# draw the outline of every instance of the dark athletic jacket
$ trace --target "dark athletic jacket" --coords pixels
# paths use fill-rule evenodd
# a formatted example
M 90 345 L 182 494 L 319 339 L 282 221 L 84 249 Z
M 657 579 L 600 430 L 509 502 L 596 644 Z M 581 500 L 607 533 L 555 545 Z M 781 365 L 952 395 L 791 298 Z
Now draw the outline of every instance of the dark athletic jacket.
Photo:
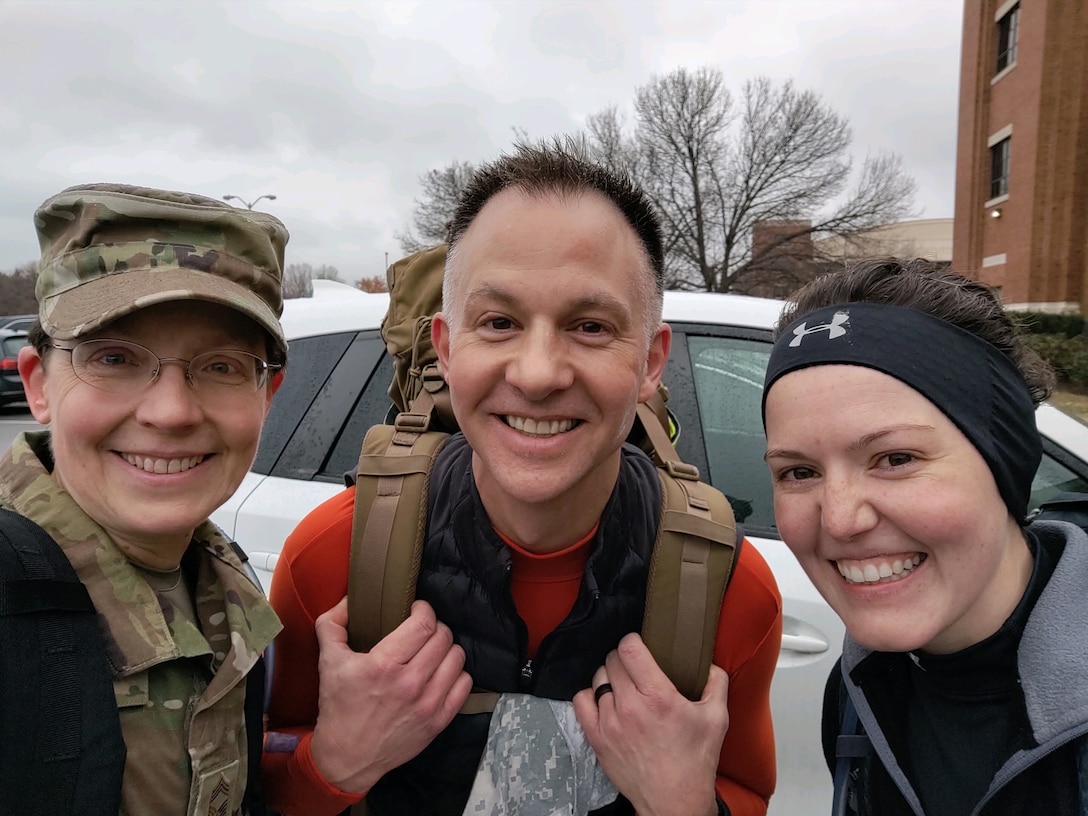
M 1088 766 L 1085 743 L 1088 732 L 1088 536 L 1080 527 L 1062 522 L 1033 523 L 1027 531 L 1036 559 L 1036 569 L 1023 601 L 997 635 L 950 659 L 958 671 L 977 672 L 977 678 L 1011 676 L 1011 684 L 996 682 L 980 696 L 976 688 L 960 710 L 961 716 L 932 724 L 932 739 L 925 750 L 911 750 L 904 732 L 905 719 L 917 711 L 917 688 L 926 682 L 924 659 L 912 666 L 910 655 L 871 652 L 847 636 L 842 660 L 829 679 L 824 708 L 824 750 L 832 771 L 844 693 L 850 695 L 873 749 L 868 758 L 854 762 L 849 813 L 868 816 L 1002 816 L 1013 814 L 1045 814 L 1049 816 L 1083 816 L 1088 813 Z M 964 768 L 963 780 L 952 779 L 925 804 L 912 781 L 941 772 L 941 750 L 952 750 L 946 761 Z M 973 776 L 973 791 L 951 790 L 954 785 Z M 974 723 L 965 720 L 983 706 L 985 717 Z M 939 711 L 955 711 L 955 676 L 950 674 L 953 706 Z

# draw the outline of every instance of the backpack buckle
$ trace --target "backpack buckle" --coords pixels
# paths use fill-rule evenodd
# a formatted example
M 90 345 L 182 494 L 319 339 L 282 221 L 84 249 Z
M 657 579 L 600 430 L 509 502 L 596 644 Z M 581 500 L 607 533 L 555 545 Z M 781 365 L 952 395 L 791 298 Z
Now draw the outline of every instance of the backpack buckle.
M 691 481 L 699 481 L 699 471 L 697 467 L 685 462 L 674 460 L 669 460 L 664 463 L 664 468 L 669 474 L 675 478 Z
M 427 431 L 430 420 L 429 414 L 424 414 L 405 412 L 400 412 L 397 416 L 393 424 L 398 431 L 423 433 Z
M 420 377 L 422 389 L 432 394 L 436 393 L 441 390 L 446 386 L 446 382 L 436 364 L 427 364 L 420 374 Z

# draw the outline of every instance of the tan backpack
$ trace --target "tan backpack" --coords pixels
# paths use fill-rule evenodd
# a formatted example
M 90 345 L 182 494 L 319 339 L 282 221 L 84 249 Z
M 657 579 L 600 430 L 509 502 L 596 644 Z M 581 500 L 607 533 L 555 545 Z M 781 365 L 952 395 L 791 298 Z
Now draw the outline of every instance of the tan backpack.
M 399 412 L 392 424 L 373 426 L 365 436 L 358 465 L 349 575 L 349 641 L 354 650 L 367 651 L 406 618 L 414 598 L 427 522 L 426 513 L 428 483 L 436 457 L 457 426 L 430 337 L 431 315 L 441 310 L 441 286 L 446 256 L 445 244 L 396 261 L 387 272 L 391 302 L 382 325 L 382 336 L 396 364 L 390 394 Z M 642 637 L 661 668 L 688 699 L 699 700 L 709 672 L 722 600 L 732 572 L 739 543 L 731 507 L 721 492 L 700 481 L 697 468 L 681 461 L 669 436 L 673 424 L 666 406 L 667 391 L 662 387 L 651 400 L 638 406 L 635 425 L 629 438 L 653 457 L 662 485 L 662 510 L 649 573 Z M 492 709 L 498 694 L 474 692 L 463 711 L 467 713 Z

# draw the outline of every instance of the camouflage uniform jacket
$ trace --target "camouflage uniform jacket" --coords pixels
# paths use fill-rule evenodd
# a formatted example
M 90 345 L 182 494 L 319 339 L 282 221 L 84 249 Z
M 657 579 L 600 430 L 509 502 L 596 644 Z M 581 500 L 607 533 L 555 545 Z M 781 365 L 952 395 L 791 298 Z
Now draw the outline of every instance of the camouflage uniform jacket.
M 52 477 L 47 431 L 20 435 L 0 461 L 0 503 L 32 519 L 55 538 L 85 585 L 97 611 L 112 674 L 127 756 L 122 789 L 122 816 L 203 816 L 240 813 L 247 780 L 247 745 L 244 721 L 245 676 L 281 627 L 269 604 L 245 573 L 242 564 L 217 528 L 208 521 L 197 528 L 185 560 L 196 560 L 193 602 L 199 629 L 168 602 L 162 602 L 105 531 L 88 516 Z

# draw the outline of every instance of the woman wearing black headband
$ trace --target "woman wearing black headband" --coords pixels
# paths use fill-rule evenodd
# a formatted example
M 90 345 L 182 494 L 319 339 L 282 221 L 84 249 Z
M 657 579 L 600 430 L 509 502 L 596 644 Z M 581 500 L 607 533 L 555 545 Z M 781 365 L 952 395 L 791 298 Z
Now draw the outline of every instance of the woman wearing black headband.
M 848 627 L 842 659 L 829 678 L 824 705 L 824 750 L 836 778 L 836 812 L 873 816 L 955 816 L 1035 813 L 1059 816 L 1085 813 L 1079 779 L 1088 778 L 1088 535 L 1072 524 L 1026 521 L 1031 484 L 1042 454 L 1033 408 L 1049 394 L 1054 378 L 1043 362 L 1022 343 L 1016 326 L 988 288 L 926 262 L 875 261 L 819 278 L 799 291 L 783 313 L 765 380 L 764 415 L 778 529 L 808 575 Z

